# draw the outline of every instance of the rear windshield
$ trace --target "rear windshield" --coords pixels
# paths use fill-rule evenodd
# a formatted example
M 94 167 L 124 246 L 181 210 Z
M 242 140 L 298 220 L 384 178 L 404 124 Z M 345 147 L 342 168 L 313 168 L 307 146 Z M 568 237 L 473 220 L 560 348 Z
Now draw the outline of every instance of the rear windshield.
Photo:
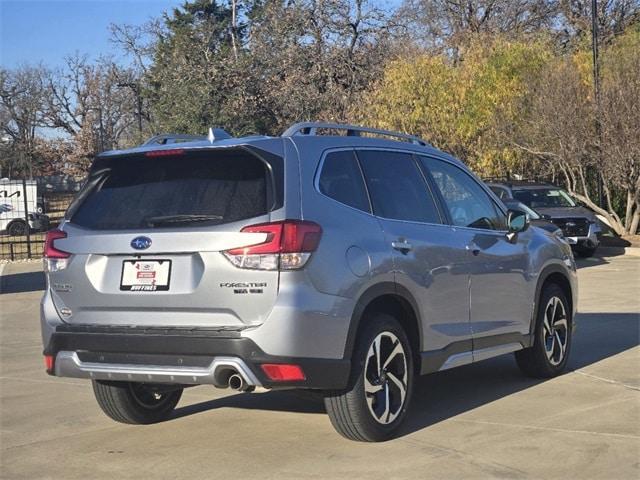
M 112 158 L 102 164 L 106 168 L 89 182 L 80 202 L 71 213 L 70 222 L 86 228 L 99 230 L 178 227 L 222 224 L 263 215 L 271 210 L 273 186 L 270 171 L 262 160 L 245 151 L 231 151 L 190 153 L 186 155 L 148 158 L 143 156 Z

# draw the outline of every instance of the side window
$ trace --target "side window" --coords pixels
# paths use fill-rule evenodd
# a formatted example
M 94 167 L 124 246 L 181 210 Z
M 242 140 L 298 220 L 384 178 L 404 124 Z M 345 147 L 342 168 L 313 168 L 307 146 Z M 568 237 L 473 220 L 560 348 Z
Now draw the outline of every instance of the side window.
M 422 163 L 431 173 L 448 209 L 454 225 L 466 227 L 488 229 L 505 229 L 506 221 L 505 217 L 497 208 L 491 199 L 475 179 L 461 169 L 447 162 L 421 156 Z
M 331 198 L 344 204 L 363 211 L 370 212 L 370 208 L 362 175 L 353 151 L 344 151 L 330 152 L 325 158 L 319 180 L 319 188 L 322 193 Z
M 396 152 L 363 150 L 356 152 L 361 162 L 373 206 L 374 214 L 383 218 L 430 223 L 441 223 L 439 214 L 436 205 L 424 179 L 412 156 L 408 154 Z

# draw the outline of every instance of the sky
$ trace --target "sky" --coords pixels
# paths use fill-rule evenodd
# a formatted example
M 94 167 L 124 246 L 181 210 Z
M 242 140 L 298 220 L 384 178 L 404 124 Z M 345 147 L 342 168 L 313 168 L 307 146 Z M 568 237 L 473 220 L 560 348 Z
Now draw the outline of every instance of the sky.
M 65 56 L 78 52 L 94 57 L 110 53 L 119 54 L 116 48 L 109 40 L 108 26 L 112 23 L 141 24 L 151 18 L 160 16 L 164 11 L 180 5 L 182 0 L 0 0 L 0 66 L 13 68 L 22 64 L 36 64 L 41 62 L 51 67 L 62 66 Z

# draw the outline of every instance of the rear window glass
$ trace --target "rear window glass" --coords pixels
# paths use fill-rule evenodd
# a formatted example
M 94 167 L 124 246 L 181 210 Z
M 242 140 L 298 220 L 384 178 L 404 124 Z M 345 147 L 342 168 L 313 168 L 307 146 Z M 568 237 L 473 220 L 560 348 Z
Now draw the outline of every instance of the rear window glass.
M 354 208 L 368 212 L 370 211 L 369 203 L 363 179 L 353 151 L 349 150 L 329 153 L 324 160 L 319 182 L 320 191 L 324 194 L 342 203 L 350 206 Z
M 70 222 L 91 229 L 124 229 L 177 227 L 222 224 L 267 214 L 271 207 L 272 188 L 270 172 L 263 161 L 244 151 L 226 151 L 222 152 L 200 152 L 181 156 L 148 158 L 139 156 L 115 158 L 105 163 L 107 169 L 98 179 L 72 214 Z

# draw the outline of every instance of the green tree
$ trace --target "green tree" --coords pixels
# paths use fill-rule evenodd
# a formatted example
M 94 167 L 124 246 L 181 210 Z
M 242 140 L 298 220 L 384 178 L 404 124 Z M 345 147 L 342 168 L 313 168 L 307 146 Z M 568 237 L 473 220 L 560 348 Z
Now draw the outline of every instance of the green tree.
M 421 55 L 396 61 L 389 65 L 382 80 L 372 92 L 363 111 L 358 116 L 361 121 L 385 128 L 418 134 L 437 147 L 457 155 L 483 174 L 503 173 L 514 168 L 523 156 L 519 149 L 504 139 L 502 125 L 519 122 L 516 101 L 525 94 L 527 86 L 525 80 L 530 72 L 540 69 L 551 56 L 549 45 L 543 41 L 525 43 L 485 38 L 470 46 L 463 62 L 454 62 L 445 55 Z
M 228 5 L 208 0 L 186 1 L 180 8 L 174 9 L 171 15 L 167 14 L 163 17 L 164 28 L 158 31 L 153 57 L 153 63 L 149 71 L 147 95 L 151 98 L 154 127 L 161 131 L 174 131 L 184 133 L 204 133 L 211 126 L 224 125 L 234 129 L 236 119 L 227 107 L 227 99 L 233 94 L 235 77 L 242 74 L 237 70 L 233 50 L 233 34 L 242 35 L 242 29 L 236 33 L 232 31 L 232 12 Z

